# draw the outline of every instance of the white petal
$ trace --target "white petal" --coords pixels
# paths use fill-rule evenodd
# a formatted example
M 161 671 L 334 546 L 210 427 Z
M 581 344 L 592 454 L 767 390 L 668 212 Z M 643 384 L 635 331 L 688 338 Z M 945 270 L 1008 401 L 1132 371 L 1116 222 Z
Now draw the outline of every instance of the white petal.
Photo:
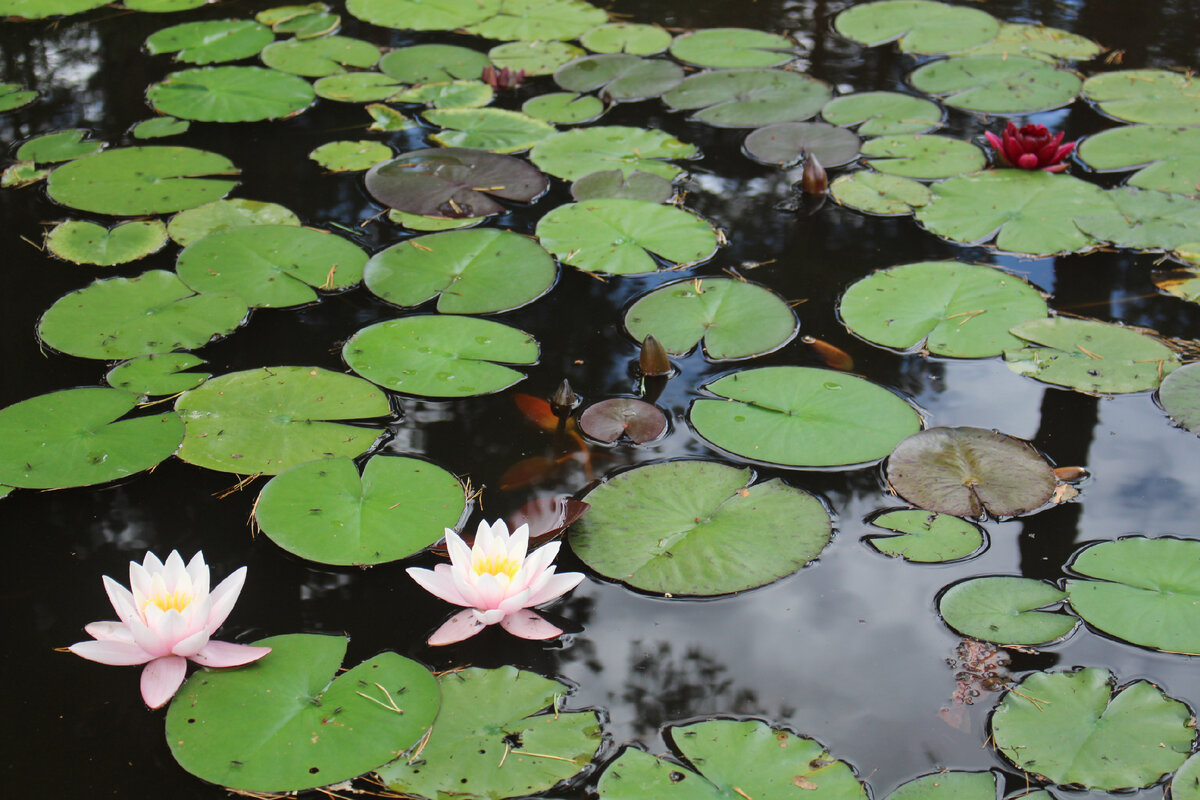
M 129 625 L 132 620 L 141 618 L 134 597 L 130 591 L 107 576 L 103 576 L 102 581 L 109 599 L 120 620 Z
M 528 601 L 532 593 L 526 589 L 509 596 L 502 600 L 498 607 L 502 611 L 506 614 L 510 614 L 533 604 Z
M 153 552 L 148 551 L 145 555 L 141 566 L 147 572 L 151 574 L 161 572 L 165 568 L 163 564 Z
M 445 531 L 445 539 L 452 566 L 456 569 L 463 570 L 469 570 L 472 558 L 472 551 L 458 535 L 452 530 L 448 528 Z
M 148 662 L 141 675 L 141 690 L 144 701 L 151 709 L 161 707 L 172 698 L 182 683 L 186 674 L 186 659 L 178 656 L 167 656 Z
M 122 666 L 142 664 L 152 660 L 154 656 L 146 652 L 134 644 L 115 641 L 86 641 L 71 645 L 68 649 L 75 654 L 92 661 L 109 665 L 117 665 Z
M 130 562 L 130 589 L 136 605 L 140 607 L 145 601 L 149 595 L 151 579 L 151 573 L 146 570 L 143 566 L 134 562 Z
M 134 639 L 126 623 L 111 621 L 99 621 L 87 624 L 83 630 L 97 640 L 104 641 L 119 642 L 129 644 L 134 644 Z
M 526 557 L 528 549 L 529 529 L 527 524 L 521 524 L 512 534 L 508 543 L 508 557 L 513 560 L 519 562 L 523 562 Z
M 204 648 L 209 642 L 209 632 L 206 630 L 201 630 L 181 639 L 171 649 L 172 654 L 189 658 L 193 657 Z
M 474 610 L 476 618 L 485 625 L 495 624 L 502 621 L 508 614 L 500 609 L 489 609 L 485 611 Z
M 256 661 L 271 652 L 271 647 L 244 645 L 219 641 L 210 641 L 204 648 L 189 659 L 203 666 L 219 668 L 238 666 Z
M 540 605 L 558 597 L 575 588 L 585 577 L 583 573 L 569 572 L 554 575 L 541 589 L 533 594 L 528 601 L 530 606 Z
M 159 616 L 151 627 L 168 652 L 172 652 L 174 647 L 188 635 L 186 622 L 181 614 L 176 610 L 170 609 Z
M 210 595 L 211 610 L 204 627 L 211 633 L 221 626 L 231 612 L 243 587 L 246 575 L 247 568 L 243 566 L 234 571 L 214 589 Z
M 406 571 L 412 579 L 427 591 L 439 598 L 456 605 L 469 607 L 473 604 L 463 596 L 456 587 L 451 574 L 451 567 L 443 564 L 432 570 L 413 567 L 407 568 Z
M 526 609 L 506 617 L 500 624 L 507 631 L 518 637 L 533 640 L 543 640 L 552 638 L 563 633 L 561 629 L 547 621 L 539 615 Z
M 139 618 L 137 618 L 129 622 L 129 628 L 136 644 L 148 653 L 155 657 L 170 655 L 170 645 L 163 642 L 157 632 Z M 160 616 L 162 612 L 155 607 L 151 606 Z
M 505 597 L 504 587 L 494 574 L 482 574 L 477 577 L 474 585 L 478 593 L 479 602 L 473 605 L 481 610 L 496 609 Z
M 186 575 L 186 566 L 178 551 L 172 550 L 164 564 L 163 577 L 165 583 L 170 591 L 174 592 L 181 581 L 182 577 Z

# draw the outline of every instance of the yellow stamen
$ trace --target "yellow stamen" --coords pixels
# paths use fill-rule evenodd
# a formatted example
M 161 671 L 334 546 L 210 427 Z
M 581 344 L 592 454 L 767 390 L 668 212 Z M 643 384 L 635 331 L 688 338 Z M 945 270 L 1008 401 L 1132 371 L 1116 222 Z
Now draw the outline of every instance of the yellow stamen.
M 175 610 L 181 612 L 187 608 L 193 600 L 193 596 L 189 593 L 178 591 L 170 594 L 164 593 L 155 595 L 147 599 L 143 606 L 144 611 L 148 606 L 153 605 L 165 612 L 171 610 Z
M 521 562 L 505 557 L 497 557 L 493 556 L 485 557 L 476 556 L 472 563 L 472 570 L 477 574 L 507 575 L 510 579 L 514 578 L 521 566 Z

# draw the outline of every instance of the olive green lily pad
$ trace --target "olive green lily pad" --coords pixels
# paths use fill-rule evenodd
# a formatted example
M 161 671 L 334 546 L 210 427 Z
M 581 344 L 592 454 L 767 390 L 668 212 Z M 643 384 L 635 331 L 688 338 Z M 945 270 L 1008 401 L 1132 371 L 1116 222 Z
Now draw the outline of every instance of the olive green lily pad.
M 865 213 L 884 216 L 895 216 L 913 213 L 915 209 L 928 203 L 933 197 L 932 191 L 925 185 L 912 179 L 876 172 L 872 170 L 859 170 L 837 177 L 830 186 L 830 193 L 837 202 Z
M 648 59 L 628 54 L 602 54 L 579 58 L 559 68 L 554 75 L 555 82 L 564 89 L 574 92 L 586 92 L 599 90 L 600 95 L 614 102 L 642 100 L 659 96 L 677 86 L 684 78 L 683 68 L 673 62 L 661 59 Z
M 131 131 L 134 138 L 139 140 L 165 137 L 182 134 L 188 131 L 191 123 L 187 120 L 183 120 L 168 116 L 159 116 L 150 119 L 144 120 L 136 124 Z
M 1022 341 L 1008 332 L 1010 328 L 1024 320 L 1045 317 L 1048 312 L 1046 302 L 1038 290 L 1018 277 L 990 266 L 947 261 L 910 264 L 878 271 L 850 286 L 840 300 L 839 313 L 844 323 L 852 332 L 876 344 L 899 349 L 919 347 L 935 355 L 964 358 L 980 358 L 1001 355 L 1004 350 L 1019 347 Z
M 23 89 L 18 83 L 0 83 L 0 112 L 10 111 L 25 106 L 38 97 L 38 91 Z
M 867 136 L 922 133 L 938 127 L 942 122 L 944 114 L 940 106 L 927 99 L 897 92 L 878 91 L 850 94 L 835 98 L 827 103 L 821 110 L 821 116 L 827 121 L 835 125 L 851 127 L 856 126 L 860 135 Z
M 594 172 L 618 169 L 625 174 L 635 171 L 647 172 L 671 180 L 683 171 L 680 167 L 665 162 L 670 159 L 686 159 L 695 157 L 698 153 L 697 148 L 659 130 L 620 126 L 597 126 L 583 129 L 561 132 L 543 139 L 531 151 L 530 158 L 537 167 L 564 180 L 574 181 Z
M 301 77 L 266 68 L 250 66 L 223 66 L 186 70 L 169 74 L 166 78 L 148 89 L 147 97 L 157 111 L 183 119 L 222 122 L 243 122 L 285 118 L 296 115 L 306 109 L 315 97 L 312 85 Z
M 365 280 L 367 288 L 379 297 L 401 306 L 416 306 L 436 296 L 438 312 L 453 314 L 480 314 L 511 310 L 527 304 L 549 291 L 557 277 L 557 268 L 551 256 L 534 241 L 514 232 L 489 228 L 469 231 L 450 231 L 406 240 L 375 254 L 366 265 Z
M 671 109 L 694 111 L 691 119 L 718 127 L 757 127 L 780 122 L 805 120 L 817 114 L 833 94 L 828 85 L 806 74 L 777 69 L 747 69 L 743 70 L 717 70 L 702 72 L 687 78 L 675 88 L 663 95 L 663 100 Z
M 1091 393 L 1126 393 L 1155 389 L 1180 363 L 1177 354 L 1155 337 L 1123 326 L 1092 320 L 1060 317 L 1020 322 L 1011 332 L 1030 343 L 1023 349 L 1005 351 L 1004 355 L 1010 369 L 1041 381 Z
M 580 95 L 568 92 L 556 92 L 533 97 L 523 103 L 522 111 L 526 114 L 553 124 L 573 125 L 593 121 L 603 115 L 606 107 L 600 99 L 590 95 Z
M 325 564 L 364 566 L 398 560 L 416 553 L 441 539 L 446 528 L 456 529 L 467 505 L 464 489 L 455 476 L 434 464 L 413 457 L 375 456 L 368 460 L 361 475 L 350 458 L 327 459 L 298 465 L 272 478 L 261 491 L 255 506 L 255 518 L 262 531 L 283 549 L 307 560 Z
M 1073 631 L 1079 622 L 1076 618 L 1061 612 L 1040 610 L 1060 604 L 1068 596 L 1048 582 L 1022 577 L 988 576 L 969 579 L 955 584 L 942 593 L 938 601 L 939 612 L 947 625 L 962 635 L 1002 645 L 1041 645 L 1061 640 Z
M 586 175 L 571 184 L 571 195 L 577 201 L 583 201 L 604 198 L 619 198 L 641 200 L 659 203 L 666 203 L 675 195 L 675 188 L 671 181 L 653 174 L 635 171 L 624 175 L 621 170 L 607 170 Z
M 232 333 L 246 317 L 247 305 L 240 297 L 228 294 L 196 294 L 172 272 L 152 270 L 133 278 L 112 278 L 95 281 L 89 286 L 61 297 L 47 310 L 38 323 L 38 334 L 45 343 L 62 352 L 86 358 L 123 359 L 151 353 L 163 353 L 178 349 L 194 349 L 208 343 L 212 338 Z
M 1170 794 L 1171 800 L 1200 800 L 1200 754 L 1193 754 L 1175 774 L 1170 785 Z
M 498 153 L 513 153 L 528 149 L 556 131 L 553 125 L 520 112 L 496 108 L 464 109 L 460 107 L 428 111 L 423 114 L 425 120 L 444 129 L 431 135 L 431 139 L 446 147 L 463 147 L 480 149 Z
M 492 669 L 473 667 L 445 673 L 438 678 L 443 700 L 433 734 L 416 758 L 400 759 L 376 771 L 379 779 L 390 789 L 412 797 L 458 797 L 462 800 L 490 800 L 539 794 L 580 771 L 591 762 L 604 740 L 596 711 L 561 711 L 562 701 L 569 690 L 564 683 L 509 666 Z
M 34 162 L 17 162 L 6 168 L 0 178 L 0 188 L 20 188 L 37 183 L 46 178 L 50 174 L 50 169 L 39 169 Z
M 1071 102 L 1080 91 L 1082 80 L 1077 74 L 1038 59 L 1021 56 L 987 55 L 955 57 L 922 65 L 909 76 L 912 85 L 920 91 L 937 96 L 946 104 L 964 110 L 995 114 L 1027 114 L 1061 107 Z
M 297 39 L 269 44 L 261 52 L 260 57 L 266 66 L 281 72 L 316 78 L 345 72 L 347 66 L 366 70 L 372 67 L 380 60 L 380 50 L 373 44 L 357 39 L 341 36 L 325 36 L 317 39 Z
M 921 134 L 904 134 L 879 137 L 865 142 L 862 147 L 862 155 L 869 166 L 881 172 L 922 180 L 939 179 L 974 172 L 985 166 L 987 159 L 982 150 L 969 142 L 939 135 Z
M 15 156 L 17 160 L 34 162 L 40 164 L 55 163 L 71 160 L 94 153 L 104 148 L 106 143 L 101 141 L 84 140 L 89 131 L 85 129 L 67 129 L 37 136 L 24 142 L 17 150 Z
M 282 308 L 309 303 L 319 299 L 315 289 L 334 291 L 350 288 L 360 282 L 368 256 L 361 248 L 343 237 L 316 229 L 287 225 L 252 225 L 217 231 L 189 245 L 179 255 L 175 271 L 185 283 L 200 292 L 224 292 L 238 295 L 252 307 Z
M 142 11 L 152 13 L 168 13 L 198 8 L 207 4 L 209 0 L 123 0 L 124 7 L 130 10 Z
M 477 226 L 485 220 L 481 218 L 472 218 L 452 219 L 412 214 L 394 209 L 390 209 L 387 214 L 387 220 L 411 230 L 433 232 L 469 228 Z
M 400 82 L 411 84 L 440 83 L 456 80 L 474 80 L 479 78 L 483 70 L 489 63 L 488 58 L 482 53 L 465 47 L 436 44 L 423 44 L 396 49 L 383 56 L 379 61 L 379 70 Z
M 367 191 L 379 202 L 391 208 L 418 215 L 459 219 L 484 217 L 504 212 L 505 208 L 492 197 L 529 203 L 547 191 L 549 183 L 545 175 L 525 161 L 514 157 L 467 148 L 430 148 L 406 153 L 395 159 L 375 166 L 365 176 Z
M 1167 652 L 1200 655 L 1200 541 L 1168 537 L 1152 538 L 1133 536 L 1091 545 L 1076 553 L 1068 565 L 1070 572 L 1081 578 L 1066 580 L 1066 590 L 1072 609 L 1090 625 L 1111 636 L 1135 644 Z
M 1096 240 L 1080 230 L 1073 220 L 1078 217 L 1101 214 L 1113 208 L 1112 198 L 1099 187 L 1068 175 L 1026 170 L 1004 169 L 950 178 L 933 186 L 933 200 L 915 211 L 916 219 L 932 233 L 963 244 L 981 244 L 994 239 L 1000 250 L 1036 255 L 1086 251 L 1097 246 Z
M 143 396 L 155 396 L 174 395 L 196 387 L 211 377 L 210 373 L 186 371 L 203 364 L 204 360 L 190 353 L 177 352 L 145 355 L 120 363 L 106 374 L 105 380 L 110 386 Z
M 274 35 L 270 29 L 256 21 L 228 19 L 191 22 L 171 26 L 157 31 L 146 39 L 146 49 L 152 55 L 174 53 L 176 61 L 200 65 L 239 60 L 257 55 L 264 47 L 273 41 Z
M 166 714 L 166 737 L 173 756 L 185 770 L 205 780 L 242 792 L 269 793 L 297 791 L 349 780 L 400 756 L 428 733 L 441 702 L 436 678 L 420 664 L 390 651 L 375 656 L 343 672 L 338 672 L 349 640 L 341 636 L 292 634 L 261 639 L 252 644 L 271 648 L 271 653 L 243 668 L 195 672 L 179 690 Z
M 756 357 L 780 348 L 795 336 L 798 324 L 794 313 L 785 300 L 767 288 L 758 284 L 726 278 L 706 278 L 698 280 L 686 280 L 666 284 L 639 298 L 625 313 L 625 328 L 638 343 L 652 334 L 670 354 L 682 355 L 690 351 L 703 339 L 705 355 L 711 360 L 730 360 Z
M 304 462 L 341 457 L 354 458 L 367 451 L 382 432 L 382 428 L 347 424 L 330 420 L 362 420 L 390 415 L 391 408 L 386 396 L 374 385 L 359 378 L 314 367 L 284 366 L 235 372 L 213 378 L 176 399 L 175 408 L 185 421 L 185 437 L 178 454 L 183 461 L 209 469 L 242 474 L 277 474 Z
M 435 4 L 424 0 L 346 0 L 346 11 L 361 20 L 384 27 L 406 30 L 454 30 L 483 20 L 493 16 L 499 11 L 501 0 L 439 0 Z
M 327 12 L 331 9 L 325 2 L 312 2 L 303 5 L 297 4 L 284 5 L 266 9 L 255 14 L 256 21 L 268 26 L 275 26 L 303 16 Z
M 1188 757 L 1196 733 L 1191 712 L 1183 702 L 1167 697 L 1161 689 L 1141 679 L 1113 692 L 1114 677 L 1106 669 L 1092 667 L 1061 673 L 1034 672 L 1005 694 L 990 720 L 995 748 L 1017 767 L 1058 784 L 1080 785 L 1086 789 L 1109 791 L 1133 789 L 1151 785 L 1180 767 Z
M 793 59 L 797 52 L 796 44 L 784 36 L 764 31 L 741 28 L 713 28 L 686 32 L 676 37 L 670 45 L 670 54 L 681 61 L 700 66 L 720 68 L 762 68 L 779 66 Z
M 360 140 L 356 141 L 334 141 L 325 143 L 309 153 L 309 157 L 327 171 L 331 172 L 364 171 L 381 162 L 391 158 L 395 155 L 389 146 L 381 142 L 370 140 Z
M 110 0 L 0 0 L 0 16 L 13 17 L 21 19 L 40 19 L 51 16 L 76 14 L 106 5 Z
M 160 250 L 168 241 L 166 225 L 158 220 L 130 221 L 119 224 L 110 229 L 96 223 L 79 220 L 68 220 L 57 225 L 46 234 L 46 247 L 57 256 L 74 263 L 111 266 L 137 260 Z
M 896 535 L 875 534 L 863 538 L 870 547 L 886 555 L 918 563 L 942 563 L 966 559 L 982 551 L 987 542 L 986 534 L 979 526 L 956 516 L 915 509 L 903 509 L 882 513 L 869 520 L 871 525 L 893 531 Z
M 893 490 L 914 505 L 928 510 L 964 517 L 1005 517 L 1023 514 L 1040 507 L 1050 500 L 1057 483 L 1053 470 L 1040 453 L 1027 443 L 996 431 L 970 427 L 935 427 L 914 434 L 898 444 L 888 460 L 887 480 Z
M 154 466 L 175 452 L 182 438 L 182 424 L 177 414 L 166 412 L 126 419 L 119 419 L 134 408 L 138 398 L 127 391 L 97 387 L 58 391 L 24 400 L 0 410 L 0 438 L 5 442 L 0 451 L 0 484 L 13 487 L 45 489 L 92 485 L 123 478 Z
M 1112 117 L 1131 122 L 1173 125 L 1187 125 L 1200 123 L 1200 93 L 1193 76 L 1160 69 L 1143 69 L 1109 72 L 1091 76 L 1083 85 L 1083 96 L 1098 106 L 1101 111 Z
M 1200 199 L 1181 195 L 1133 187 L 1125 187 L 1108 191 L 1113 207 L 1103 213 L 1077 216 L 1074 221 L 1080 229 L 1097 239 L 1108 241 L 1118 246 L 1143 250 L 1170 250 L 1200 240 Z
M 299 40 L 309 40 L 334 34 L 341 28 L 341 15 L 321 12 L 300 15 L 274 24 L 272 28 L 276 33 L 291 34 Z
M 527 333 L 494 321 L 454 315 L 417 315 L 381 322 L 360 330 L 345 343 L 341 355 L 352 370 L 379 385 L 398 392 L 427 397 L 465 397 L 498 392 L 524 379 L 524 373 L 506 365 L 531 365 L 537 362 L 539 351 L 538 343 Z
M 417 123 L 410 119 L 400 112 L 383 103 L 372 103 L 367 105 L 365 109 L 370 115 L 373 121 L 367 130 L 386 132 L 406 131 L 417 127 Z
M 236 175 L 240 172 L 228 159 L 217 154 L 192 148 L 165 146 L 139 146 L 104 151 L 65 163 L 52 172 L 46 185 L 50 198 L 65 206 L 95 213 L 122 216 L 136 216 L 169 213 L 195 207 L 223 197 L 237 185 L 237 181 L 211 177 Z
M 903 52 L 923 54 L 947 53 L 966 49 L 992 40 L 1000 30 L 1000 22 L 982 10 L 924 0 L 882 0 L 849 8 L 838 15 L 834 23 L 835 29 L 844 36 L 867 46 L 874 46 L 896 40 Z
M 994 39 L 954 55 L 993 55 L 1030 57 L 1050 62 L 1061 60 L 1081 61 L 1093 59 L 1104 50 L 1100 45 L 1084 36 L 1064 30 L 1039 24 L 1017 23 L 1003 23 Z
M 1158 399 L 1164 410 L 1172 420 L 1186 429 L 1200 436 L 1200 366 L 1193 364 L 1187 364 L 1175 370 L 1163 380 L 1158 392 Z
M 823 504 L 813 495 L 775 479 L 754 484 L 754 471 L 709 461 L 684 460 L 647 465 L 618 474 L 592 489 L 583 499 L 591 508 L 570 530 L 572 551 L 594 571 L 642 590 L 670 595 L 711 596 L 746 590 L 785 578 L 816 558 L 830 540 L 833 524 Z
M 901 397 L 876 384 L 853 375 L 827 369 L 787 366 L 754 369 L 731 373 L 704 387 L 720 399 L 697 399 L 691 406 L 688 417 L 698 433 L 716 447 L 744 457 L 773 464 L 797 467 L 855 466 L 877 461 L 888 455 L 901 440 L 921 429 L 921 419 L 915 409 Z
M 657 25 L 627 22 L 615 22 L 599 25 L 590 29 L 579 37 L 580 42 L 589 50 L 595 53 L 626 53 L 638 55 L 652 55 L 665 51 L 672 41 L 671 34 Z
M 585 54 L 584 50 L 578 46 L 561 41 L 521 41 L 511 42 L 491 48 L 488 52 L 488 59 L 497 69 L 506 68 L 513 72 L 523 72 L 526 77 L 550 75 L 567 63 Z
M 450 109 L 477 108 L 487 105 L 494 97 L 494 90 L 487 84 L 481 81 L 460 81 L 446 83 L 421 85 L 403 89 L 389 98 L 392 102 L 424 104 L 438 109 Z
M 505 41 L 570 40 L 578 37 L 595 26 L 608 21 L 607 12 L 582 0 L 501 0 L 499 9 L 496 15 L 467 27 L 468 32 L 487 38 Z
M 535 229 L 542 246 L 563 262 L 585 271 L 621 275 L 655 272 L 659 267 L 654 256 L 679 265 L 691 265 L 708 259 L 715 253 L 718 242 L 715 231 L 707 222 L 688 212 L 673 206 L 638 200 L 604 198 L 559 206 L 540 219 Z
M 991 772 L 969 772 L 952 770 L 933 773 L 908 781 L 886 796 L 886 800 L 995 800 L 997 793 L 997 781 L 996 774 Z M 1053 800 L 1047 796 L 1044 800 Z
M 292 211 L 279 204 L 238 198 L 215 201 L 177 213 L 168 221 L 168 233 L 175 242 L 185 247 L 213 232 L 250 225 L 300 225 L 300 220 Z
M 334 74 L 319 78 L 313 85 L 314 92 L 319 97 L 337 102 L 364 103 L 389 100 L 406 90 L 407 86 L 391 77 L 378 72 L 363 71 Z
M 1084 139 L 1077 152 L 1079 159 L 1092 168 L 1103 172 L 1137 170 L 1127 181 L 1130 185 L 1148 189 L 1194 195 L 1200 193 L 1200 127 L 1169 125 L 1131 125 L 1110 129 Z
M 604 769 L 597 788 L 600 800 L 715 800 L 747 796 L 759 800 L 779 800 L 802 797 L 814 800 L 865 800 L 867 793 L 848 763 L 835 759 L 818 742 L 757 720 L 711 720 L 666 729 L 665 737 L 683 764 L 628 747 Z
M 809 155 L 813 155 L 824 168 L 845 165 L 858 157 L 861 141 L 858 136 L 846 129 L 825 123 L 808 123 L 786 122 L 767 126 L 754 131 L 747 136 L 743 143 L 743 150 L 752 159 L 761 163 L 789 166 L 800 162 Z

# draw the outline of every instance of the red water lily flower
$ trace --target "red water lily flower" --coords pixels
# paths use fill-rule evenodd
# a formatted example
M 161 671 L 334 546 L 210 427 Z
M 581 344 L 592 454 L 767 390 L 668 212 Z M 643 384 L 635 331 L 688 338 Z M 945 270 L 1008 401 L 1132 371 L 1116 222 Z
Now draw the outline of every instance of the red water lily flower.
M 526 76 L 525 70 L 511 70 L 506 67 L 497 69 L 491 65 L 487 65 L 482 69 L 481 79 L 495 90 L 517 89 L 524 83 Z
M 996 151 L 1000 162 L 1006 166 L 1030 170 L 1038 169 L 1050 172 L 1063 172 L 1067 167 L 1065 160 L 1075 147 L 1075 142 L 1061 144 L 1064 133 L 1051 134 L 1045 126 L 1038 124 L 1028 124 L 1019 129 L 1009 120 L 1001 138 L 990 132 L 985 132 L 985 136 Z

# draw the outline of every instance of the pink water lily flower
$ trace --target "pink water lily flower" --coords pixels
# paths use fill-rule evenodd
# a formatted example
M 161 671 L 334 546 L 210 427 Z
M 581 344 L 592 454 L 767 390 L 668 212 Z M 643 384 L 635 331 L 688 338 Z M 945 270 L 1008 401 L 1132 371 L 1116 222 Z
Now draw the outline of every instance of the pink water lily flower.
M 1028 124 L 1019 129 L 1009 120 L 1001 138 L 990 132 L 985 132 L 985 137 L 995 150 L 1001 163 L 1006 166 L 1029 170 L 1043 170 L 1049 172 L 1063 172 L 1067 167 L 1066 158 L 1075 149 L 1075 143 L 1061 144 L 1064 135 L 1062 131 L 1052 135 L 1045 126 L 1038 124 Z
M 421 586 L 441 599 L 468 609 L 451 617 L 429 638 L 429 644 L 439 646 L 461 641 L 496 623 L 518 637 L 535 640 L 551 639 L 564 631 L 529 609 L 561 596 L 576 586 L 585 578 L 582 573 L 556 573 L 552 562 L 559 550 L 560 542 L 551 542 L 527 555 L 529 532 L 528 525 L 522 524 L 510 535 L 505 522 L 501 519 L 492 525 L 481 521 L 472 548 L 453 531 L 446 528 L 446 543 L 452 564 L 441 564 L 432 569 L 408 568 L 407 573 Z
M 95 640 L 76 643 L 67 649 L 87 659 L 110 665 L 145 665 L 140 682 L 142 698 L 150 708 L 158 708 L 171 699 L 184 680 L 187 659 L 206 667 L 228 667 L 246 664 L 265 656 L 272 649 L 210 640 L 212 634 L 230 614 L 245 581 L 246 567 L 239 568 L 209 593 L 209 570 L 200 552 L 185 566 L 178 552 L 172 551 L 164 563 L 148 551 L 142 564 L 130 562 L 130 591 L 107 576 L 103 576 L 104 587 L 120 621 L 92 622 L 84 629 Z

